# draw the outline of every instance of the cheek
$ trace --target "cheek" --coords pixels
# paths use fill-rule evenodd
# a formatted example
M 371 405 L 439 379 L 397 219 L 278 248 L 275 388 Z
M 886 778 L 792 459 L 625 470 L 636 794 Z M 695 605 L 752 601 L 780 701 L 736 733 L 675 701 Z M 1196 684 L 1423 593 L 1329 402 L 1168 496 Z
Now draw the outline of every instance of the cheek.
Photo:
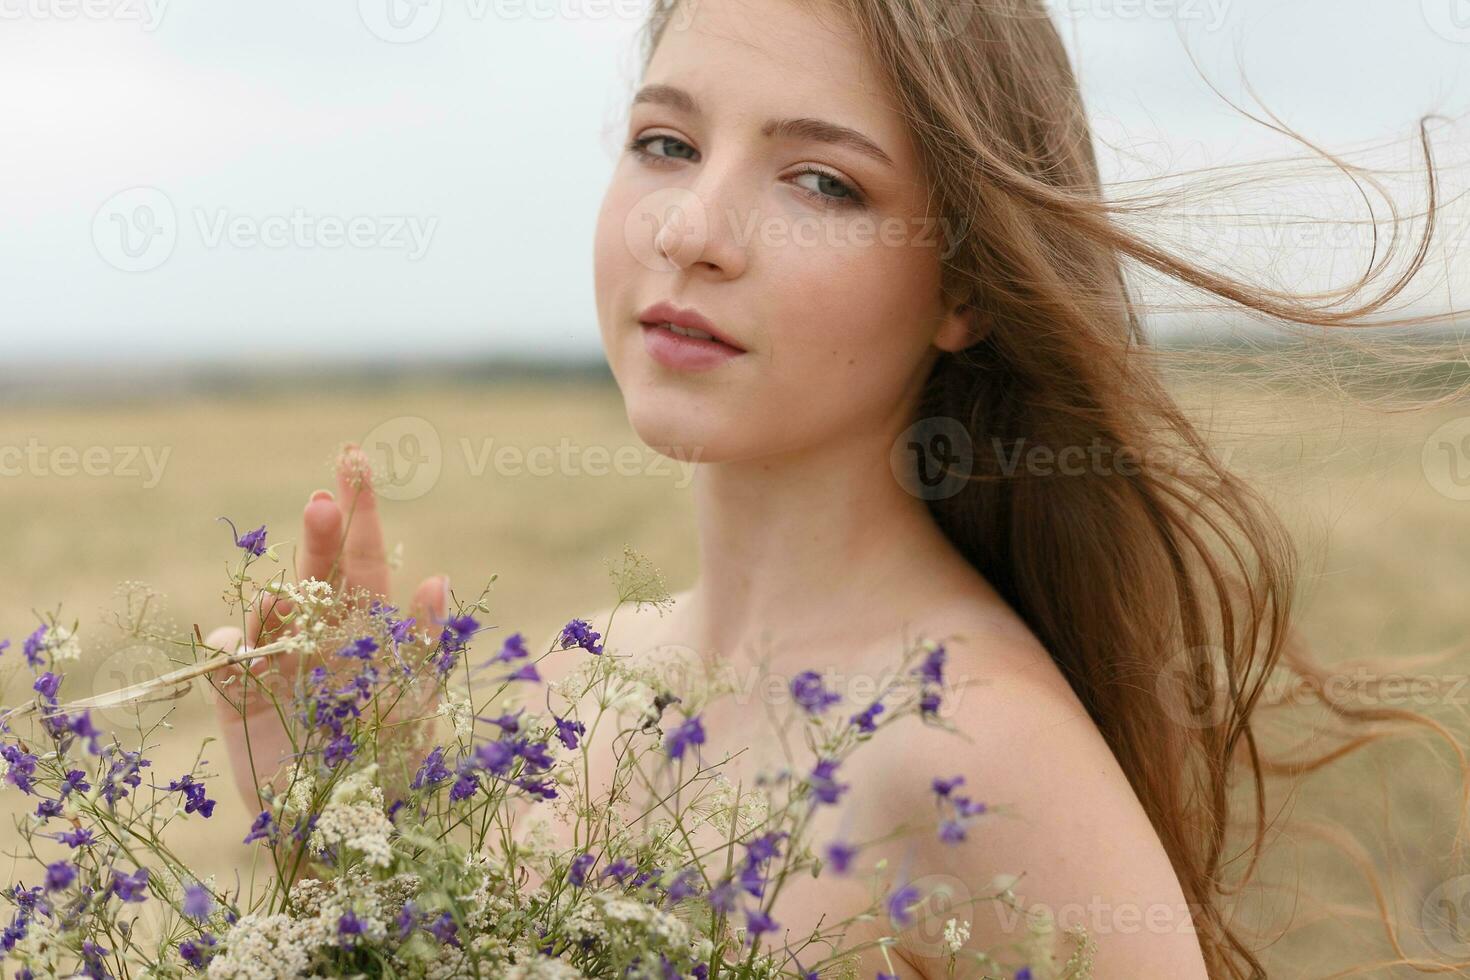
M 937 291 L 937 273 L 931 274 L 926 261 L 901 247 L 876 244 L 787 248 L 771 259 L 778 279 L 771 293 L 779 307 L 771 312 L 774 380 L 818 394 L 828 392 L 860 409 L 866 404 L 890 407 L 902 393 L 931 344 L 931 291 Z
M 605 196 L 598 218 L 594 236 L 594 284 L 597 313 L 604 344 L 610 359 L 615 352 L 609 345 L 615 338 L 617 311 L 627 306 L 627 297 L 620 291 L 636 280 L 629 268 L 633 261 L 625 242 L 623 232 L 627 207 L 622 201 L 618 186 L 615 181 Z

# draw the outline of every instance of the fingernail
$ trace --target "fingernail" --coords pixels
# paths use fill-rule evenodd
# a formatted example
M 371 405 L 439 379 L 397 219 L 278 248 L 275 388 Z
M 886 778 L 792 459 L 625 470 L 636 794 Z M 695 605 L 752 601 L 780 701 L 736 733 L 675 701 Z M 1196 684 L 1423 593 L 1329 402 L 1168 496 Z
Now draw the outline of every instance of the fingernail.
M 334 499 L 334 495 L 330 490 L 322 489 L 317 489 L 312 495 L 309 502 L 316 502 L 322 500 L 330 500 Z

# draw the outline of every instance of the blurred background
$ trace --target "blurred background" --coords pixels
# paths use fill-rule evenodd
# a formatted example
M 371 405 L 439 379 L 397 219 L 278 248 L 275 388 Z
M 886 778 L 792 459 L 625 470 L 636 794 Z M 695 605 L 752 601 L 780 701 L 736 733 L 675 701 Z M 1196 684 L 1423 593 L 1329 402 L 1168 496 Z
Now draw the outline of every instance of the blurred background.
M 29 680 L 16 650 L 46 612 L 80 622 L 84 659 L 67 683 L 74 695 L 97 693 L 155 674 L 167 656 L 117 628 L 139 604 L 180 634 L 225 623 L 226 566 L 236 555 L 222 515 L 244 530 L 264 524 L 288 563 L 307 495 L 332 483 L 330 461 L 343 442 L 362 443 L 385 469 L 382 511 L 403 589 L 438 571 L 473 598 L 493 575 L 494 625 L 546 640 L 568 619 L 610 604 L 609 561 L 628 543 L 650 557 L 676 591 L 695 573 L 688 466 L 657 457 L 635 438 L 602 358 L 592 290 L 591 235 L 602 192 L 622 146 L 621 114 L 635 85 L 642 0 L 372 0 L 321 6 L 266 0 L 232 6 L 164 0 L 0 0 L 0 636 L 15 644 L 0 660 L 0 703 L 24 698 Z M 1438 398 L 1466 377 L 1455 330 L 1424 337 L 1405 367 L 1369 377 L 1358 358 L 1310 355 L 1224 313 L 1181 310 L 1161 283 L 1139 283 L 1154 304 L 1147 329 L 1180 356 L 1176 390 L 1232 463 L 1286 513 L 1305 556 L 1300 621 L 1318 656 L 1339 666 L 1387 658 L 1413 684 L 1373 688 L 1374 704 L 1425 711 L 1461 737 L 1470 696 L 1466 590 L 1470 583 L 1470 403 Z M 1430 112 L 1448 200 L 1467 187 L 1470 1 L 1454 0 L 1051 0 L 1081 74 L 1108 183 L 1124 190 L 1204 167 L 1270 161 L 1302 149 L 1229 105 L 1270 112 L 1317 143 L 1398 171 L 1394 192 L 1412 209 L 1425 201 L 1417 121 Z M 1400 917 L 1429 931 L 1405 948 L 1470 957 L 1470 938 L 1441 925 L 1470 919 L 1470 880 L 1444 861 L 1460 798 L 1453 752 L 1397 742 L 1306 788 L 1296 804 L 1385 847 L 1371 851 Z M 1352 184 L 1322 167 L 1288 181 L 1243 180 L 1208 198 L 1178 183 L 1180 213 L 1161 218 L 1160 234 L 1195 254 L 1294 289 L 1352 281 L 1375 255 L 1372 225 L 1314 224 L 1366 216 Z M 1470 209 L 1451 199 L 1424 280 L 1404 300 L 1417 313 L 1464 307 L 1470 294 Z M 1352 867 L 1299 839 L 1278 847 L 1267 880 L 1298 884 L 1307 923 L 1333 900 L 1366 895 Z M 1307 976 L 1371 960 L 1388 949 L 1370 921 L 1346 948 L 1340 922 L 1305 926 L 1271 952 Z M 243 861 L 247 813 L 221 780 L 214 833 L 181 841 L 180 852 L 230 876 Z M 175 729 L 205 735 L 212 724 L 200 692 L 171 706 Z M 187 767 L 194 749 L 175 738 L 154 764 Z M 1217 356 L 1252 348 L 1250 363 Z

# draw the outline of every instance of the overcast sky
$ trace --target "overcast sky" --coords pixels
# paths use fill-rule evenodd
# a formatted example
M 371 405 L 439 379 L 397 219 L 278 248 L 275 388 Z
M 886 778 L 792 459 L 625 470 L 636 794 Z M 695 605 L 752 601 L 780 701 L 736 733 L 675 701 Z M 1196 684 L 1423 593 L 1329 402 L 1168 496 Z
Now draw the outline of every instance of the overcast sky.
M 370 355 L 511 352 L 585 357 L 599 354 L 592 288 L 591 244 L 596 211 L 621 141 L 613 125 L 634 83 L 635 35 L 642 3 L 624 0 L 275 0 L 0 0 L 0 362 L 84 358 L 248 358 L 354 350 Z M 1110 175 L 1135 154 L 1181 167 L 1258 156 L 1283 148 L 1221 103 L 1190 66 L 1186 46 L 1223 90 L 1238 96 L 1241 64 L 1262 97 L 1292 125 L 1330 147 L 1409 137 L 1422 113 L 1464 114 L 1470 107 L 1470 0 L 1051 0 L 1076 56 Z M 1466 159 L 1466 123 L 1448 132 Z M 252 236 L 286 234 L 272 245 Z

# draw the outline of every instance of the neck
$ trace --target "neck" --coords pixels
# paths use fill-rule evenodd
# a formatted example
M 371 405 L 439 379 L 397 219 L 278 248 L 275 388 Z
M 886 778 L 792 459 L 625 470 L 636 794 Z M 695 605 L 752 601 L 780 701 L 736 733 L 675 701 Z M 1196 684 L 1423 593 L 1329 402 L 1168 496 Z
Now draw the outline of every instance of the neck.
M 698 648 L 723 655 L 804 652 L 866 638 L 870 643 L 897 627 L 901 614 L 923 596 L 933 596 L 973 571 L 936 525 L 925 501 L 907 492 L 890 471 L 889 450 L 895 434 L 880 431 L 846 442 L 830 441 L 820 449 L 736 462 L 701 464 L 695 483 L 700 573 L 686 600 L 682 634 Z

